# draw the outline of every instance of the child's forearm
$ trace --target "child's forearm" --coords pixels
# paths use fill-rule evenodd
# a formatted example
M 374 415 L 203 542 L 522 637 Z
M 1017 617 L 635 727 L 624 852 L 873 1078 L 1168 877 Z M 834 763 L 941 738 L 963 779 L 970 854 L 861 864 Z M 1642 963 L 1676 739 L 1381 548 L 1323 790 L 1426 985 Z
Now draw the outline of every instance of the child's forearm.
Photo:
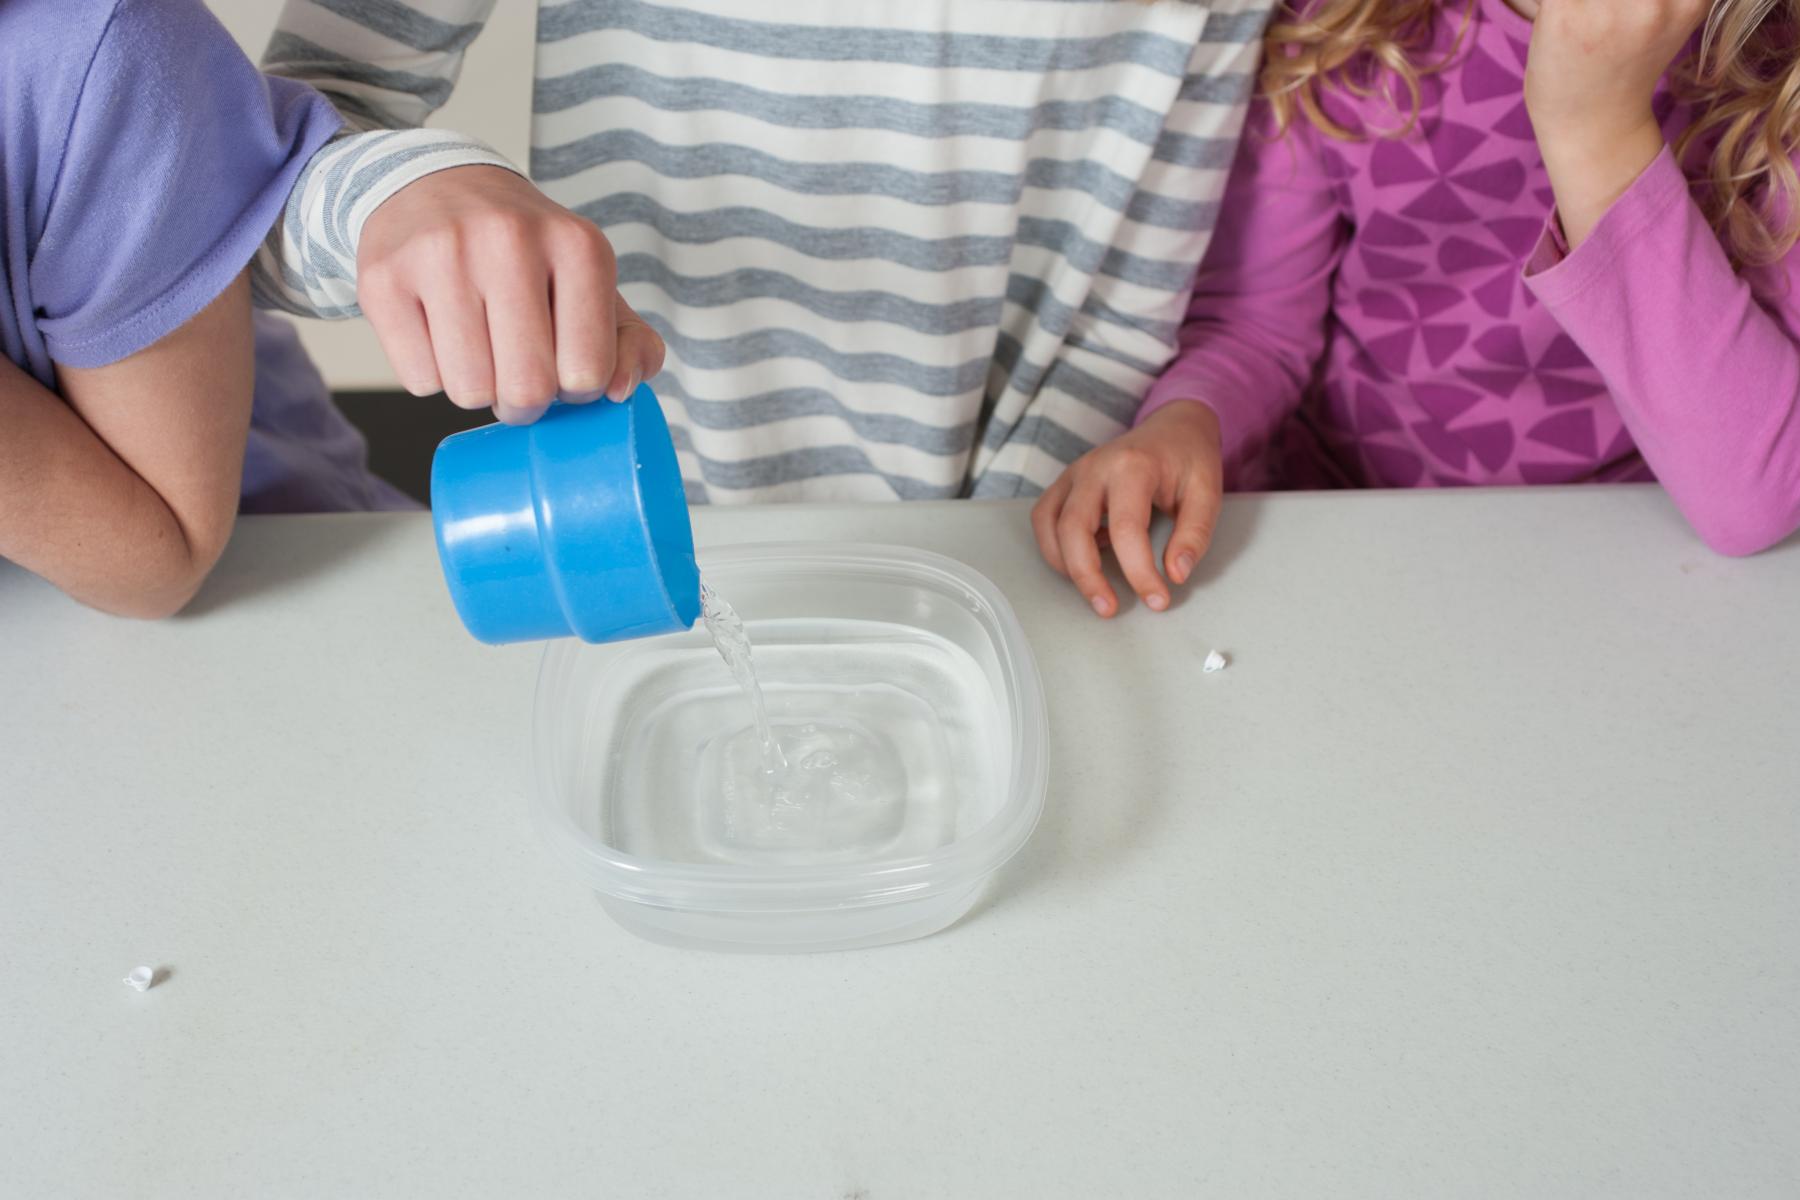
M 1697 204 L 1672 153 L 1665 150 L 1595 225 L 1586 241 L 1564 259 L 1548 240 L 1534 257 L 1526 281 L 1604 376 L 1633 439 L 1668 491 L 1703 538 L 1722 553 L 1752 553 L 1780 541 L 1800 526 L 1800 306 L 1800 253 L 1755 277 L 1768 285 L 1759 290 L 1735 270 Z
M 1581 245 L 1601 219 L 1660 153 L 1664 138 L 1652 104 L 1659 83 L 1704 17 L 1709 0 L 1542 0 L 1534 24 L 1525 83 L 1527 105 L 1556 198 L 1564 234 L 1571 246 Z
M 191 596 L 210 564 L 200 560 L 171 509 L 149 485 L 114 454 L 62 400 L 9 362 L 0 359 L 0 425 L 7 433 L 0 441 L 0 555 L 31 570 L 83 603 L 123 616 L 156 616 L 175 611 Z
M 252 282 L 257 306 L 328 320 L 360 316 L 358 254 L 363 226 L 378 207 L 408 185 L 441 171 L 464 166 L 494 166 L 517 172 L 505 158 L 476 140 L 445 130 L 414 129 L 401 132 L 348 132 L 333 140 L 306 165 L 291 193 L 281 221 L 268 233 L 252 264 Z
M 1655 120 L 1646 113 L 1644 121 L 1627 134 L 1607 138 L 1593 145 L 1572 137 L 1544 136 L 1539 140 L 1556 201 L 1556 211 L 1564 237 L 1571 248 L 1582 246 L 1606 214 L 1665 148 L 1664 135 Z
M 237 509 L 254 374 L 248 286 L 242 277 L 183 327 L 143 351 L 108 366 L 59 371 L 59 397 L 4 358 L 0 363 L 0 555 L 32 570 L 85 604 L 124 616 L 153 618 L 173 614 L 192 597 L 226 545 Z
M 290 0 L 264 66 L 313 85 L 333 100 L 355 133 L 335 140 L 314 157 L 293 189 L 286 211 L 252 264 L 258 303 L 318 317 L 366 316 L 403 387 L 421 396 L 441 391 L 463 408 L 492 408 L 503 421 L 530 421 L 557 396 L 572 402 L 623 397 L 662 367 L 663 347 L 654 330 L 620 297 L 613 249 L 592 222 L 553 203 L 498 154 L 461 135 L 416 127 L 449 96 L 464 50 L 490 13 L 495 0 L 410 0 L 405 4 L 342 4 L 316 0 Z
M 1166 404 L 1197 400 L 1213 410 L 1219 421 L 1228 486 L 1243 489 L 1264 486 L 1264 448 L 1281 421 L 1298 407 L 1303 389 L 1324 349 L 1334 276 L 1344 254 L 1346 225 L 1336 184 L 1325 168 L 1313 132 L 1301 127 L 1278 132 L 1266 107 L 1259 107 L 1239 151 L 1215 235 L 1207 253 L 1180 336 L 1180 352 L 1151 390 L 1137 418 L 1140 423 Z
M 449 96 L 465 51 L 492 10 L 495 0 L 410 0 L 411 20 L 383 20 L 380 10 L 289 0 L 263 61 L 264 71 L 310 84 L 334 102 L 347 129 L 314 157 L 295 185 L 281 222 L 272 230 L 252 265 L 253 290 L 258 305 L 328 320 L 359 316 L 357 254 L 361 229 L 371 213 L 394 193 L 428 175 L 457 166 L 486 165 L 516 170 L 505 158 L 479 141 L 452 131 L 420 127 Z
M 1219 322 L 1203 318 L 1191 318 L 1182 331 L 1183 350 L 1151 389 L 1137 417 L 1137 425 L 1171 404 L 1187 401 L 1200 402 L 1213 412 L 1222 430 L 1222 460 L 1230 487 L 1241 490 L 1265 486 L 1263 459 L 1269 442 L 1280 422 L 1298 406 L 1306 378 L 1295 367 L 1305 362 L 1307 346 L 1292 352 L 1273 343 L 1247 321 Z

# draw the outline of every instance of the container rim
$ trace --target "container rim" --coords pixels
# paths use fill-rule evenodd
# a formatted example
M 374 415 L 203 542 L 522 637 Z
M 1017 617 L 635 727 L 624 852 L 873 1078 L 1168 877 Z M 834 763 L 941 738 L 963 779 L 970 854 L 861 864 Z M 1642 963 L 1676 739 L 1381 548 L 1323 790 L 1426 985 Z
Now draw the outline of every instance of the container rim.
M 767 542 L 720 547 L 698 555 L 703 570 L 779 558 L 786 566 L 868 574 L 901 574 L 967 601 L 992 637 L 1001 675 L 1013 696 L 1011 770 L 1007 794 L 993 814 L 976 831 L 925 854 L 856 864 L 740 865 L 661 862 L 634 856 L 599 842 L 577 827 L 562 799 L 555 768 L 553 723 L 542 718 L 554 694 L 566 680 L 583 645 L 566 640 L 548 645 L 541 662 L 534 703 L 534 817 L 551 847 L 598 890 L 620 899 L 666 908 L 781 911 L 860 907 L 914 899 L 969 885 L 997 869 L 1026 843 L 1042 814 L 1047 783 L 1048 716 L 1040 674 L 1013 608 L 995 584 L 973 568 L 949 556 L 905 546 L 839 542 Z

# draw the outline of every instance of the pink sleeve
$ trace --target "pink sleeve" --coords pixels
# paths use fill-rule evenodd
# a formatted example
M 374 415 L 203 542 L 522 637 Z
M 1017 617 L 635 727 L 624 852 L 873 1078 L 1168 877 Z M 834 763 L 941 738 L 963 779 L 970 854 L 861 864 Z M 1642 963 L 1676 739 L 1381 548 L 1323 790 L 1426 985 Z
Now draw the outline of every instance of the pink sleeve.
M 1527 283 L 1604 376 L 1632 437 L 1674 501 L 1707 544 L 1723 554 L 1752 554 L 1783 540 L 1800 525 L 1800 250 L 1776 266 L 1737 273 L 1697 204 L 1671 151 L 1666 150 L 1605 216 L 1585 243 L 1566 254 L 1548 234 L 1527 266 Z
M 1259 486 L 1262 452 L 1277 425 L 1294 410 L 1323 350 L 1334 275 L 1349 237 L 1338 185 L 1326 169 L 1314 131 L 1302 122 L 1285 134 L 1276 134 L 1267 104 L 1258 101 L 1244 135 L 1212 242 L 1196 279 L 1195 292 L 1179 338 L 1179 354 L 1151 390 L 1137 417 L 1140 422 L 1157 409 L 1178 400 L 1199 400 L 1217 412 L 1223 435 L 1227 485 L 1236 489 Z

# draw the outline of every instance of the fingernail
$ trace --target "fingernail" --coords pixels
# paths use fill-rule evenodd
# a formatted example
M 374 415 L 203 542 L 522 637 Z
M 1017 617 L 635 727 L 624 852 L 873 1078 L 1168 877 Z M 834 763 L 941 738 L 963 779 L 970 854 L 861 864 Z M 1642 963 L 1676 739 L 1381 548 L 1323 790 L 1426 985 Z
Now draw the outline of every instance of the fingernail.
M 1183 554 L 1177 557 L 1175 566 L 1177 571 L 1184 579 L 1192 570 L 1195 564 L 1195 558 L 1189 554 Z
M 1167 598 L 1160 594 L 1152 594 L 1145 599 L 1148 607 L 1155 611 L 1160 612 L 1166 610 L 1169 602 Z
M 585 391 L 571 391 L 565 390 L 562 394 L 563 400 L 568 403 L 583 404 L 594 402 L 604 394 L 600 389 Z
M 1093 608 L 1098 615 L 1104 617 L 1110 615 L 1110 605 L 1104 596 L 1097 595 L 1092 597 L 1090 601 Z

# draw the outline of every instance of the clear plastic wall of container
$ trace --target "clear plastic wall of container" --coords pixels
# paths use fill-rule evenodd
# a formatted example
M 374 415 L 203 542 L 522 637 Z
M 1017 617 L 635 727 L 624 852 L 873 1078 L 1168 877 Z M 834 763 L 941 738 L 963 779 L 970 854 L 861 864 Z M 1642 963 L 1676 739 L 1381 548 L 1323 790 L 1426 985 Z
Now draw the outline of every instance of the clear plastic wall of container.
M 990 875 L 1026 841 L 1041 812 L 1045 787 L 1046 710 L 1034 661 L 1010 605 L 988 580 L 954 559 L 896 547 L 800 544 L 736 547 L 702 555 L 702 574 L 745 618 L 773 716 L 799 735 L 819 723 L 868 732 L 905 785 L 897 795 L 874 794 L 832 816 L 830 829 L 792 830 L 758 819 L 745 800 L 718 786 L 719 739 L 747 720 L 742 698 L 705 633 L 694 631 L 620 645 L 553 644 L 545 653 L 536 705 L 537 817 L 550 843 L 626 927 L 653 940 L 706 948 L 776 951 L 852 948 L 922 936 L 952 923 L 972 906 Z

